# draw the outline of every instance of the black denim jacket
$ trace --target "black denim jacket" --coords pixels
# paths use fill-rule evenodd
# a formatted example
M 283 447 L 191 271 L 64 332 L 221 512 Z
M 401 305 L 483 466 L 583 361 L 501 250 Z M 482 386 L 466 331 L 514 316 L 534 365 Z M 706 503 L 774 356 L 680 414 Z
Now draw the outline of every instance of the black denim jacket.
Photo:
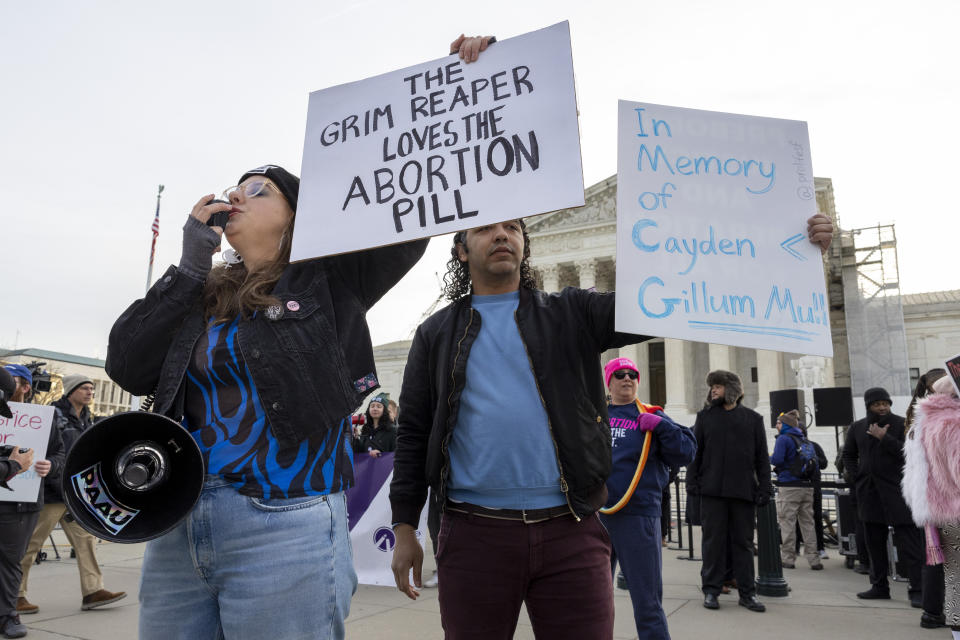
M 357 408 L 365 395 L 379 387 L 365 313 L 410 270 L 425 251 L 428 239 L 289 265 L 272 291 L 281 304 L 240 322 L 239 343 L 244 361 L 250 370 L 273 433 L 283 447 L 297 445 L 311 434 L 330 428 Z M 200 301 L 204 283 L 171 266 L 143 298 L 132 304 L 116 322 L 111 330 L 105 368 L 110 378 L 130 393 L 143 396 L 155 391 L 154 411 L 180 422 L 183 416 L 185 373 L 195 344 L 206 328 Z
M 547 416 L 561 477 L 561 487 L 571 512 L 577 519 L 590 515 L 606 503 L 607 493 L 605 483 L 611 468 L 611 437 L 600 355 L 605 350 L 648 339 L 644 336 L 618 333 L 614 330 L 615 296 L 570 287 L 554 294 L 522 288 L 515 318 Z M 469 295 L 434 314 L 419 327 L 410 350 L 401 393 L 397 448 L 390 492 L 393 523 L 417 524 L 429 485 L 443 503 L 449 472 L 449 441 L 456 423 L 470 349 L 480 330 L 480 314 L 472 309 Z

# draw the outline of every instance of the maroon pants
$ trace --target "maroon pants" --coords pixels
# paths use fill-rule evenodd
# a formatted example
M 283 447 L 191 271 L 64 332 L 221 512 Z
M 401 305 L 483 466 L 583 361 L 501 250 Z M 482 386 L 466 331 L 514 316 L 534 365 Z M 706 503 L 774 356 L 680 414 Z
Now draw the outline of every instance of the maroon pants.
M 443 514 L 438 540 L 437 558 L 441 619 L 447 640 L 473 639 L 494 640 L 513 638 L 521 606 L 525 602 L 536 638 L 555 640 L 611 640 L 613 633 L 614 608 L 610 568 L 610 539 L 596 514 L 578 522 L 571 516 L 564 516 L 533 524 L 488 518 L 447 511 Z

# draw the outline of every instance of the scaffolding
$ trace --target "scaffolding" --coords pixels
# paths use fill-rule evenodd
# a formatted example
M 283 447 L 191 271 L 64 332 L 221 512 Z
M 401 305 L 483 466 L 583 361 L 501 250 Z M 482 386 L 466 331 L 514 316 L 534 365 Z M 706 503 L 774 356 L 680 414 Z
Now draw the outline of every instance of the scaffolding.
M 893 396 L 911 396 L 903 310 L 901 301 L 895 227 L 891 224 L 870 227 L 840 232 L 840 243 L 845 316 L 852 392 L 855 397 L 861 396 L 867 388 L 881 386 Z

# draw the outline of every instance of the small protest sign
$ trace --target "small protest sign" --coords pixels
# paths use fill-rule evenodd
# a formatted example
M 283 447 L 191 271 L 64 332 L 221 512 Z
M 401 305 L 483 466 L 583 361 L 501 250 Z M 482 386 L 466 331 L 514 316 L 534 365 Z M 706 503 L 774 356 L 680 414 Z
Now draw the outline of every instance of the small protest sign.
M 945 367 L 948 374 L 958 395 L 960 395 L 960 354 L 959 354 L 945 361 Z
M 54 406 L 10 402 L 9 406 L 12 414 L 11 418 L 0 417 L 0 445 L 7 445 L 19 448 L 30 448 L 34 450 L 34 461 L 44 459 L 54 416 Z M 35 502 L 38 497 L 41 479 L 32 467 L 26 471 L 16 476 L 8 482 L 9 490 L 0 486 L 0 502 Z
M 566 22 L 490 45 L 476 63 L 464 64 L 456 54 L 361 81 L 314 92 L 310 95 L 297 215 L 290 259 L 295 261 L 402 242 L 584 204 L 583 185 L 569 27 Z
M 618 114 L 617 277 L 616 327 L 620 331 L 753 348 L 833 356 L 821 253 L 806 237 L 806 220 L 817 211 L 806 123 L 621 101 Z

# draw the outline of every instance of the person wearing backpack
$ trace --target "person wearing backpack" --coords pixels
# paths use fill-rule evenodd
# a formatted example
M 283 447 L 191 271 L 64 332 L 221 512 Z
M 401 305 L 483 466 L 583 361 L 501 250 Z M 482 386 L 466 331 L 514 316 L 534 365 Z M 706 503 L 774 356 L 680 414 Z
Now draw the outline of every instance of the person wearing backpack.
M 799 414 L 795 409 L 779 415 L 776 426 L 779 433 L 770 460 L 777 475 L 779 487 L 776 501 L 779 525 L 782 539 L 781 556 L 783 568 L 795 569 L 796 549 L 796 524 L 800 525 L 805 557 L 812 570 L 822 570 L 823 566 L 817 550 L 813 511 L 813 482 L 819 473 L 819 465 L 815 449 L 800 427 Z

